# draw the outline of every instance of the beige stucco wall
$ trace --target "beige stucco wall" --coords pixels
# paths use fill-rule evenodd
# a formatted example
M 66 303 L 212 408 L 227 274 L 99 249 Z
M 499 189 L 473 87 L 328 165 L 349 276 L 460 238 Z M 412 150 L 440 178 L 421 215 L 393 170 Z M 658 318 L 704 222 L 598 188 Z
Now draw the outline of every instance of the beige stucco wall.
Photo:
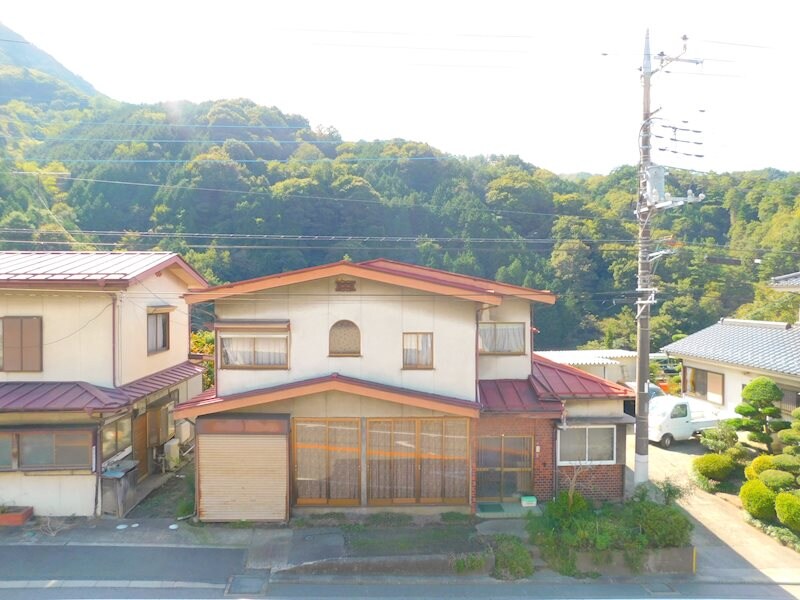
M 86 424 L 96 428 L 97 421 L 90 418 L 85 412 L 80 411 L 78 412 L 44 412 L 16 413 L 0 413 L 0 425 L 16 425 L 39 424 L 43 425 L 58 424 Z
M 112 385 L 112 296 L 101 292 L 65 293 L 3 291 L 0 295 L 0 316 L 42 316 L 42 372 L 0 372 L 0 381 L 86 381 L 96 385 L 108 387 Z
M 186 286 L 175 276 L 167 272 L 162 272 L 162 276 L 152 275 L 142 282 L 133 284 L 125 291 L 119 293 L 119 327 L 118 364 L 119 372 L 118 385 L 124 385 L 148 375 L 179 364 L 187 360 L 189 348 L 188 308 L 181 296 L 186 292 Z M 148 307 L 168 306 L 177 307 L 169 313 L 170 335 L 168 350 L 148 355 L 147 348 L 147 321 Z
M 609 416 L 618 417 L 623 414 L 623 400 L 619 399 L 587 399 L 585 400 L 568 400 L 565 406 L 567 421 L 571 417 L 600 417 Z
M 335 292 L 335 279 L 330 279 L 285 287 L 278 291 L 244 295 L 216 301 L 217 320 L 289 319 L 291 331 L 289 370 L 242 370 L 218 369 L 217 392 L 226 395 L 326 375 L 334 372 L 361 379 L 470 400 L 475 398 L 475 303 L 445 296 L 434 296 L 421 292 L 360 279 L 356 280 L 357 292 Z M 434 368 L 429 370 L 403 370 L 402 365 L 402 336 L 403 332 L 433 332 Z M 361 357 L 328 357 L 329 328 L 343 318 L 354 322 L 361 331 Z
M 0 504 L 23 506 L 34 506 L 34 515 L 47 516 L 92 516 L 94 512 L 95 493 L 97 478 L 94 474 L 73 472 L 68 473 L 60 472 L 18 472 L 0 473 Z
M 329 392 L 317 394 L 255 406 L 235 412 L 246 412 L 272 414 L 288 414 L 292 417 L 309 418 L 363 417 L 370 418 L 393 417 L 426 417 L 449 416 L 436 411 L 339 392 Z

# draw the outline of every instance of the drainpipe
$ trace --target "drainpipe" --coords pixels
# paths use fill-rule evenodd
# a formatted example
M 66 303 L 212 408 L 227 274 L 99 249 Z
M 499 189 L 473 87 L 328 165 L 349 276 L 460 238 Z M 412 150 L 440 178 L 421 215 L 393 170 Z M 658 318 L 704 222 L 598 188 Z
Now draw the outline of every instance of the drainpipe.
M 117 354 L 118 350 L 117 337 L 117 295 L 114 293 L 110 293 L 112 309 L 112 387 L 117 388 L 117 363 L 118 359 Z
M 475 325 L 475 340 L 474 345 L 475 365 L 475 402 L 479 403 L 479 326 L 481 313 L 491 308 L 491 306 L 485 305 L 476 310 Z

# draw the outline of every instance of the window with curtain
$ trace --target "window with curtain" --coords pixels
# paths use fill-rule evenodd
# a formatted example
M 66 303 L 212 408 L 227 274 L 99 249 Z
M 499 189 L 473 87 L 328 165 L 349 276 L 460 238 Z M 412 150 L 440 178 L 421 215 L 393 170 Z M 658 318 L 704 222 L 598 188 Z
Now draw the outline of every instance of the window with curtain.
M 468 425 L 465 419 L 430 418 L 426 419 L 380 419 L 370 420 L 367 425 L 367 479 L 368 501 L 372 504 L 392 504 L 415 503 L 428 504 L 441 503 L 460 504 L 468 501 L 470 475 L 468 465 Z
M 428 332 L 403 333 L 403 368 L 410 369 L 428 369 L 433 368 L 433 333 Z
M 21 469 L 29 468 L 36 469 L 55 468 L 84 468 L 88 469 L 92 467 L 92 434 L 87 431 L 60 431 L 56 432 L 22 432 L 18 434 L 19 452 L 19 465 Z
M 360 478 L 361 446 L 360 421 L 356 419 L 294 419 L 294 475 L 296 504 L 318 505 L 331 504 L 348 505 L 358 504 L 360 500 Z
M 479 352 L 486 354 L 523 354 L 525 351 L 525 323 L 515 323 L 481 322 L 479 325 Z
M 154 353 L 164 351 L 169 349 L 169 312 L 160 312 L 147 315 L 147 329 L 148 353 Z
M 289 333 L 244 334 L 220 334 L 220 356 L 222 368 L 288 368 Z
M 691 367 L 685 367 L 684 372 L 684 392 L 688 395 L 719 404 L 724 404 L 724 378 L 722 374 L 712 372 Z
M 558 430 L 558 464 L 563 465 L 596 464 L 614 464 L 616 459 L 615 447 L 616 435 L 616 426 L 593 426 L 591 427 L 570 427 Z
M 359 356 L 361 352 L 360 335 L 360 330 L 356 324 L 347 320 L 340 320 L 333 325 L 329 332 L 329 354 L 332 356 Z

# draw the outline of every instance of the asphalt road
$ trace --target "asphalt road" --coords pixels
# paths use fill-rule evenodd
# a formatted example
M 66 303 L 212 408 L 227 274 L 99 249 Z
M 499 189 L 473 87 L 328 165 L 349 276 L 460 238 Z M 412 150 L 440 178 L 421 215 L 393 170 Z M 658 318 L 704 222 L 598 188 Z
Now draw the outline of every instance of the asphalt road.
M 179 580 L 189 582 L 214 583 L 226 583 L 231 574 L 243 572 L 246 550 L 238 549 L 119 546 L 20 545 L 16 546 L 0 546 L 0 581 L 19 580 L 101 580 L 128 581 L 132 580 L 165 581 Z M 5 590 L 0 589 L 0 598 L 5 598 Z

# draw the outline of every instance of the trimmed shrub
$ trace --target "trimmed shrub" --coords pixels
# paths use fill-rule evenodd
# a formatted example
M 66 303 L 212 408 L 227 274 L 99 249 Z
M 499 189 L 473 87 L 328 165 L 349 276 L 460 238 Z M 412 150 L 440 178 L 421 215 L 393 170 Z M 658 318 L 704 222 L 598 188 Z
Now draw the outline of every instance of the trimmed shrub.
M 734 462 L 729 456 L 722 454 L 707 454 L 693 459 L 693 468 L 699 474 L 707 478 L 718 481 L 724 481 L 731 473 L 735 466 Z
M 648 541 L 648 547 L 662 548 L 687 546 L 690 542 L 693 525 L 677 507 L 647 503 L 640 507 L 640 519 L 639 524 Z
M 800 456 L 800 446 L 788 446 L 784 448 L 783 453 L 787 455 L 798 456 Z
M 588 513 L 590 510 L 589 502 L 578 492 L 574 492 L 572 500 L 572 505 L 570 506 L 569 499 L 569 495 L 567 491 L 561 491 L 553 501 L 547 503 L 545 507 L 545 516 L 552 519 L 561 521 Z
M 773 455 L 763 454 L 753 460 L 750 465 L 755 473 L 757 475 L 766 470 L 774 468 Z
M 769 429 L 773 432 L 777 432 L 791 428 L 791 421 L 774 419 L 769 421 Z
M 791 413 L 792 418 L 797 420 L 800 421 L 800 407 L 793 409 Z
M 782 492 L 777 495 L 775 503 L 776 514 L 779 521 L 788 528 L 795 533 L 800 534 L 800 496 L 793 493 Z
M 755 479 L 745 483 L 742 487 L 739 494 L 743 507 L 749 514 L 758 519 L 766 521 L 774 521 L 776 517 L 775 508 L 775 502 L 776 494 L 771 490 L 759 479 Z
M 742 464 L 746 462 L 749 458 L 749 452 L 741 443 L 737 443 L 734 447 L 728 449 L 723 453 L 732 459 L 736 464 Z
M 788 445 L 796 445 L 800 444 L 800 431 L 794 428 L 794 426 L 790 429 L 786 429 L 778 432 L 777 436 L 781 443 Z
M 760 473 L 758 477 L 769 489 L 776 491 L 782 491 L 794 487 L 795 481 L 795 477 L 793 474 L 775 469 L 770 469 Z
M 753 466 L 746 466 L 744 470 L 744 473 L 745 477 L 748 481 L 750 480 L 754 480 L 758 478 L 758 475 L 752 467 Z
M 800 457 L 794 456 L 787 454 L 773 455 L 773 464 L 775 469 L 795 474 L 795 475 L 800 474 Z
M 700 443 L 711 451 L 717 453 L 723 453 L 734 447 L 738 442 L 738 437 L 736 429 L 734 425 L 723 421 L 716 427 L 702 431 L 700 437 Z

